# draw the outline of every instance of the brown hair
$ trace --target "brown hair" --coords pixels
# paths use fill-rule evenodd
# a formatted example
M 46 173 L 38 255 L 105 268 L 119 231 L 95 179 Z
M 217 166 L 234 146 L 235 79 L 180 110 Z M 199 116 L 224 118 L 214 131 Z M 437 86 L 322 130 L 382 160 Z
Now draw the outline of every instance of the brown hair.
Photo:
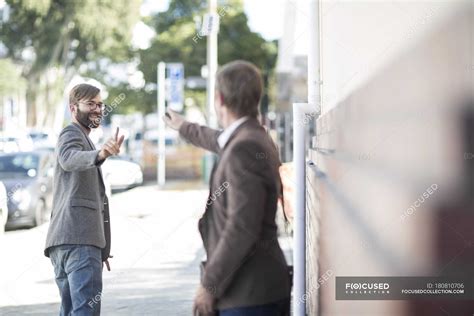
M 87 84 L 83 83 L 85 84 L 80 84 L 73 87 L 69 94 L 69 103 L 72 104 L 76 104 L 80 101 L 84 99 L 90 100 L 97 96 L 100 92 L 100 89 L 94 86 Z
M 258 106 L 262 94 L 263 86 L 262 78 L 259 70 L 254 64 L 244 61 L 238 60 L 229 63 L 220 68 L 216 76 L 216 89 L 222 96 L 222 103 L 233 113 L 240 117 L 246 116 L 257 117 L 259 112 Z

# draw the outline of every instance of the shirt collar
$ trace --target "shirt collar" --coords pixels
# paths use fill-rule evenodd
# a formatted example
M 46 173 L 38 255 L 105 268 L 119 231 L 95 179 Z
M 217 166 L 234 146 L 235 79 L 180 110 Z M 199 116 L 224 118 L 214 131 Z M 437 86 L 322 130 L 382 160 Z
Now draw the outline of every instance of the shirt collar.
M 217 140 L 218 143 L 221 149 L 223 149 L 236 129 L 248 119 L 248 117 L 243 117 L 235 121 L 225 129 L 223 131 L 219 136 Z

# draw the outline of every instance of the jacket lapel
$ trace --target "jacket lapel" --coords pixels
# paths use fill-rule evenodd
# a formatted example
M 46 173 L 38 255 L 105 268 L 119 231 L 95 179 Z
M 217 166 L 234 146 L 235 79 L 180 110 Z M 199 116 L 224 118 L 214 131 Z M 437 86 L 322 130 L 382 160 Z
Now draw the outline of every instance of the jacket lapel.
M 82 128 L 75 123 L 72 123 L 72 125 L 73 125 L 81 131 L 85 137 L 88 144 L 90 148 L 90 150 L 96 150 L 96 148 L 95 146 L 88 136 L 82 129 Z M 105 189 L 105 184 L 103 178 L 102 172 L 100 167 L 97 167 L 99 173 L 99 177 L 101 182 Z

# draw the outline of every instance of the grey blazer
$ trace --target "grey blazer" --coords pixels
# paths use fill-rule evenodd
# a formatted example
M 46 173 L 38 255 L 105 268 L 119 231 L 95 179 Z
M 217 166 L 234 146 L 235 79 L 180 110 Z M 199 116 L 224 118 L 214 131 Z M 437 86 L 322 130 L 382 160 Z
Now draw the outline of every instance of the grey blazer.
M 59 137 L 55 153 L 56 159 L 53 186 L 53 203 L 51 219 L 46 241 L 45 254 L 49 258 L 49 247 L 68 244 L 92 245 L 102 249 L 102 260 L 109 258 L 111 241 L 110 236 L 110 223 L 108 203 L 100 165 L 97 161 L 98 152 L 86 133 L 77 124 L 73 123 L 63 129 Z

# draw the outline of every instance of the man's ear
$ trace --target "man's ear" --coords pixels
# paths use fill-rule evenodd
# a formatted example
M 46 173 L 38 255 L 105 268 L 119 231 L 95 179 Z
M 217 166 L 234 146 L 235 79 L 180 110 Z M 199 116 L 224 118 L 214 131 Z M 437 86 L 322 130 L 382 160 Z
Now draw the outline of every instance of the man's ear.
M 76 111 L 75 106 L 74 104 L 69 104 L 69 108 L 71 113 L 74 114 L 75 114 L 75 109 Z
M 221 106 L 223 105 L 224 101 L 221 93 L 217 90 L 215 90 L 215 98 L 217 98 L 218 99 Z

